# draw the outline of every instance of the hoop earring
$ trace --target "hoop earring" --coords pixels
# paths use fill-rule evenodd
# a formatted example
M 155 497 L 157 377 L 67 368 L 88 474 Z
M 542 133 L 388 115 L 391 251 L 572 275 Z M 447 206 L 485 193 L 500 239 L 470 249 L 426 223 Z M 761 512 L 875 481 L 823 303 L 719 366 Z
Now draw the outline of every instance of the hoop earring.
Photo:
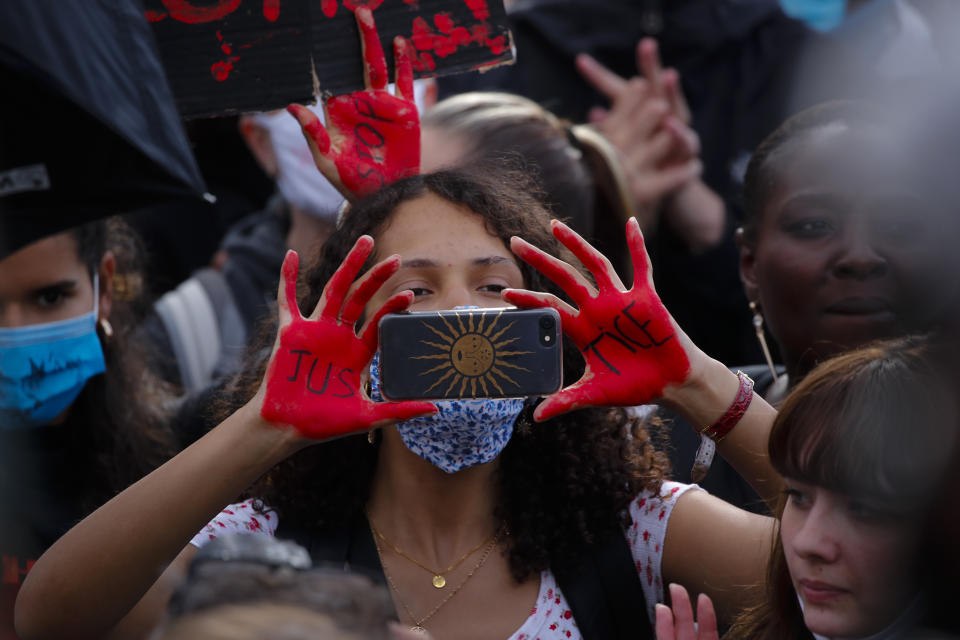
M 114 332 L 112 326 L 109 321 L 105 318 L 100 318 L 98 323 L 105 337 L 109 339 L 113 336 Z
M 759 305 L 754 301 L 749 301 L 749 306 L 753 316 L 753 323 L 760 346 L 774 382 L 778 381 L 779 375 L 774 364 L 768 344 L 766 340 L 763 326 L 764 324 L 764 319 L 759 309 Z

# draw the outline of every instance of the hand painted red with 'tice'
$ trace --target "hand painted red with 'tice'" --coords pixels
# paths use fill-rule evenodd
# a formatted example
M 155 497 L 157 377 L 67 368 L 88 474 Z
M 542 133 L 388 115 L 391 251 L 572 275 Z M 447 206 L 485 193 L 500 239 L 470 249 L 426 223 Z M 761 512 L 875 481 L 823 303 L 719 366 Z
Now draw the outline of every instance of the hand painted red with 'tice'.
M 655 291 L 649 277 L 649 264 L 639 226 L 634 218 L 627 224 L 627 236 L 634 267 L 633 288 L 626 290 L 608 261 L 582 238 L 564 224 L 553 221 L 552 232 L 592 273 L 598 285 L 596 290 L 570 266 L 518 238 L 513 238 L 512 248 L 520 257 L 552 280 L 566 292 L 580 309 L 574 309 L 554 296 L 518 290 L 504 291 L 503 299 L 522 307 L 555 307 L 561 315 L 564 333 L 580 348 L 586 361 L 586 372 L 578 382 L 546 399 L 537 409 L 534 417 L 540 421 L 574 409 L 589 406 L 631 406 L 647 403 L 660 397 L 666 384 L 683 382 L 689 373 L 689 360 L 678 338 L 677 329 Z
M 314 114 L 300 105 L 291 105 L 288 109 L 299 121 L 309 139 L 323 158 L 317 161 L 320 168 L 323 159 L 333 161 L 341 183 L 354 197 L 362 197 L 396 180 L 418 174 L 420 165 L 420 129 L 418 112 L 414 101 L 412 64 L 408 41 L 398 37 L 394 42 L 397 96 L 393 96 L 386 91 L 388 80 L 386 61 L 372 15 L 368 8 L 357 8 L 356 15 L 362 37 L 366 90 L 332 97 L 325 104 L 328 131 Z
M 395 256 L 378 264 L 363 279 L 348 299 L 347 292 L 373 247 L 373 240 L 368 236 L 362 236 L 325 288 L 317 309 L 309 319 L 301 316 L 296 299 L 298 260 L 296 252 L 288 252 L 282 268 L 284 294 L 279 296 L 281 328 L 278 343 L 266 373 L 266 394 L 260 414 L 271 423 L 294 426 L 303 436 L 315 439 L 328 439 L 364 430 L 383 422 L 404 420 L 436 411 L 435 405 L 425 402 L 376 403 L 368 398 L 361 385 L 362 374 L 369 365 L 377 346 L 377 326 L 383 314 L 405 309 L 413 299 L 412 292 L 403 292 L 387 301 L 357 337 L 355 325 L 369 299 L 399 267 L 399 258 Z

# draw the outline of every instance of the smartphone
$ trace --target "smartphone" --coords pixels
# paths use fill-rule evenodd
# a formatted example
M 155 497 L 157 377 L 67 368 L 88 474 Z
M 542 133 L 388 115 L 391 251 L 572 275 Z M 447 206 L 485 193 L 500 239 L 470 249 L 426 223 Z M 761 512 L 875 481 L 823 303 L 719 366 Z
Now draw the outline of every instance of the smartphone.
M 548 395 L 559 390 L 562 384 L 562 334 L 559 314 L 553 309 L 487 308 L 389 314 L 383 317 L 379 325 L 381 390 L 388 400 L 430 399 L 435 400 L 486 397 L 501 398 Z

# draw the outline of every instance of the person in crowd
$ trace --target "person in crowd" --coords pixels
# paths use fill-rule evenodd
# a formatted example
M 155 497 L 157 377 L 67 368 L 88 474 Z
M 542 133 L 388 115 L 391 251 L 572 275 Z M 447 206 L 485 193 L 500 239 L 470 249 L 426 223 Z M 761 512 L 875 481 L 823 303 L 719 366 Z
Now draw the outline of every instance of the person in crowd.
M 770 367 L 756 375 L 756 391 L 776 407 L 816 364 L 875 339 L 939 329 L 949 318 L 949 306 L 960 291 L 960 275 L 952 266 L 952 240 L 959 231 L 955 216 L 948 215 L 944 190 L 934 190 L 928 171 L 918 164 L 900 122 L 878 108 L 858 102 L 834 102 L 812 107 L 789 119 L 758 147 L 746 172 L 744 225 L 738 233 L 741 278 L 759 328 L 769 330 L 785 369 Z M 723 460 L 717 460 L 701 484 L 713 494 L 739 505 L 761 507 L 758 498 Z M 681 425 L 671 435 L 675 446 L 672 461 L 677 479 L 686 479 L 701 441 Z
M 207 637 L 374 638 L 387 639 L 393 608 L 387 590 L 364 575 L 327 568 L 312 568 L 309 554 L 303 547 L 269 537 L 240 534 L 219 537 L 201 550 L 191 564 L 187 578 L 174 593 L 166 618 L 150 638 Z
M 774 410 L 749 392 L 749 383 L 697 349 L 670 318 L 653 291 L 637 222 L 627 224 L 635 264 L 634 287 L 627 291 L 604 258 L 560 222 L 553 224 L 519 177 L 460 170 L 403 178 L 357 203 L 328 242 L 317 270 L 307 278 L 309 319 L 300 316 L 294 255 L 287 258 L 280 295 L 280 333 L 271 357 L 250 365 L 223 422 L 171 461 L 80 523 L 39 560 L 20 593 L 17 626 L 25 638 L 104 633 L 135 607 L 166 601 L 168 582 L 157 575 L 178 576 L 198 547 L 230 529 L 264 533 L 272 530 L 309 548 L 313 557 L 353 567 L 364 566 L 385 577 L 404 625 L 427 629 L 436 637 L 617 637 L 649 628 L 665 582 L 675 581 L 711 595 L 726 620 L 737 610 L 741 595 L 732 586 L 760 581 L 772 521 L 741 511 L 694 488 L 666 481 L 664 459 L 641 424 L 620 407 L 659 399 L 684 412 L 694 422 L 731 430 L 719 447 L 773 501 L 779 482 L 762 455 Z M 376 350 L 376 326 L 382 314 L 408 307 L 419 310 L 501 306 L 504 300 L 525 305 L 559 306 L 566 333 L 572 336 L 565 374 L 567 381 L 582 380 L 533 408 L 522 400 L 480 400 L 462 403 L 370 403 L 361 378 Z M 629 304 L 644 328 L 629 331 L 632 340 L 653 335 L 657 349 L 608 350 L 603 360 L 586 350 L 586 364 L 577 354 Z M 557 256 L 572 250 L 590 269 L 599 291 L 574 269 L 515 239 L 511 249 L 562 285 L 581 309 L 576 312 L 553 296 L 516 289 L 564 293 L 511 253 L 508 241 L 522 235 Z M 337 393 L 307 393 L 293 353 L 303 353 L 338 370 Z M 445 455 L 438 442 L 461 440 L 475 455 Z M 250 493 L 261 499 L 223 507 L 263 476 Z M 621 594 L 618 602 L 596 602 L 598 588 Z M 579 559 L 588 559 L 617 571 L 585 571 Z M 374 265 L 346 296 L 363 263 Z M 375 367 L 370 369 L 371 394 L 377 398 L 379 383 Z M 368 320 L 358 337 L 354 324 L 362 314 Z M 627 375 L 612 374 L 608 362 Z
M 943 515 L 954 510 L 950 466 L 956 463 L 960 430 L 955 362 L 949 362 L 951 350 L 927 337 L 910 336 L 877 343 L 830 359 L 810 373 L 783 402 L 770 436 L 769 459 L 785 479 L 786 488 L 775 511 L 779 524 L 769 562 L 767 580 L 757 588 L 753 606 L 741 614 L 726 638 L 740 639 L 955 637 L 958 627 L 951 597 L 955 568 L 941 552 Z M 664 607 L 657 612 L 665 640 L 688 636 L 692 616 L 686 592 L 672 586 L 674 616 Z M 716 637 L 716 626 L 701 595 L 698 637 Z
M 241 116 L 239 123 L 240 131 L 250 151 L 268 176 L 275 180 L 276 191 L 264 210 L 249 214 L 230 226 L 211 265 L 200 269 L 159 298 L 140 329 L 141 336 L 150 343 L 155 367 L 165 380 L 180 387 L 185 394 L 200 392 L 219 379 L 235 372 L 240 363 L 248 341 L 255 335 L 257 326 L 272 314 L 270 304 L 278 270 L 287 247 L 306 254 L 313 245 L 319 246 L 331 231 L 343 198 L 316 170 L 310 152 L 296 123 L 284 112 Z
M 0 638 L 13 638 L 13 607 L 17 591 L 37 557 L 76 522 L 173 454 L 165 422 L 165 409 L 169 396 L 144 365 L 143 354 L 127 339 L 137 313 L 137 296 L 140 283 L 135 240 L 120 219 L 100 220 L 37 241 L 0 260 L 0 501 L 3 525 L 0 529 L 0 552 L 3 564 L 0 576 Z
M 504 160 L 521 162 L 536 176 L 542 203 L 559 219 L 566 220 L 626 271 L 629 267 L 629 257 L 622 233 L 623 223 L 634 214 L 648 227 L 665 193 L 699 174 L 695 134 L 679 122 L 671 132 L 655 133 L 658 112 L 649 113 L 645 125 L 630 129 L 626 143 L 649 151 L 635 153 L 635 162 L 626 166 L 606 139 L 588 127 L 567 125 L 539 106 L 523 97 L 497 93 L 473 93 L 452 97 L 427 109 L 422 120 L 420 166 L 424 172 L 459 164 L 493 163 Z M 159 348 L 160 353 L 174 353 L 180 371 L 170 374 L 196 395 L 188 399 L 182 412 L 184 441 L 188 443 L 214 425 L 198 418 L 224 373 L 236 370 L 242 355 L 241 347 L 253 334 L 254 320 L 268 309 L 264 301 L 268 282 L 272 288 L 282 255 L 277 232 L 270 233 L 280 218 L 261 214 L 229 235 L 225 244 L 233 257 L 223 265 L 223 275 L 210 269 L 200 272 L 156 305 L 167 331 L 160 331 L 154 319 L 152 333 L 170 337 L 171 348 Z M 282 193 L 293 191 L 299 202 L 320 204 L 331 201 L 330 192 L 337 193 L 315 168 L 296 121 L 287 115 L 272 114 L 249 121 L 246 139 L 265 168 L 294 163 L 293 177 L 284 180 L 282 169 L 277 181 Z M 297 233 L 293 224 L 286 245 L 303 254 L 320 236 Z M 262 128 L 251 125 L 269 117 L 269 139 Z M 631 184 L 643 184 L 643 194 L 634 193 Z M 294 206 L 291 216 L 308 217 Z M 303 172 L 304 154 L 312 174 Z M 311 108 L 311 116 L 319 118 L 319 109 Z

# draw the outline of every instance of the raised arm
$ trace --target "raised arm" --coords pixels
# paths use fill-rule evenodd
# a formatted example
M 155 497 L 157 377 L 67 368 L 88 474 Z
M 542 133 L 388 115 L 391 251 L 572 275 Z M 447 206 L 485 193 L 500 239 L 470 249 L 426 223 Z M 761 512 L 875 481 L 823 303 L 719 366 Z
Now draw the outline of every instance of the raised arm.
M 634 266 L 633 287 L 626 289 L 608 259 L 567 226 L 555 220 L 552 224 L 553 234 L 588 268 L 597 283 L 596 287 L 572 266 L 515 237 L 510 245 L 516 254 L 563 288 L 578 307 L 570 305 L 549 294 L 506 289 L 504 299 L 521 307 L 554 307 L 561 315 L 564 333 L 580 348 L 587 365 L 582 379 L 546 399 L 536 410 L 535 419 L 542 420 L 579 407 L 611 405 L 630 406 L 659 401 L 687 418 L 690 424 L 708 428 L 725 415 L 739 393 L 740 378 L 694 345 L 664 307 L 655 290 L 649 261 L 638 222 L 632 218 L 627 225 L 627 237 Z M 769 463 L 766 443 L 776 412 L 756 395 L 734 429 L 718 444 L 719 451 L 771 506 L 777 499 L 781 480 Z
M 358 336 L 354 326 L 368 300 L 400 265 L 396 255 L 374 266 L 351 291 L 351 285 L 374 246 L 371 237 L 361 237 L 326 287 L 311 317 L 302 317 L 296 302 L 297 254 L 286 255 L 278 296 L 280 328 L 265 378 L 254 397 L 213 430 L 163 466 L 119 494 L 66 533 L 37 561 L 20 590 L 15 613 L 18 633 L 24 638 L 100 637 L 111 631 L 148 594 L 132 614 L 142 621 L 156 620 L 165 608 L 170 588 L 162 585 L 147 593 L 196 532 L 265 472 L 301 448 L 317 442 L 437 410 L 429 403 L 372 403 L 361 386 L 361 376 L 376 349 L 376 326 L 383 313 L 401 310 L 412 301 L 409 291 L 389 299 Z M 177 562 L 183 564 L 191 555 L 188 549 Z

